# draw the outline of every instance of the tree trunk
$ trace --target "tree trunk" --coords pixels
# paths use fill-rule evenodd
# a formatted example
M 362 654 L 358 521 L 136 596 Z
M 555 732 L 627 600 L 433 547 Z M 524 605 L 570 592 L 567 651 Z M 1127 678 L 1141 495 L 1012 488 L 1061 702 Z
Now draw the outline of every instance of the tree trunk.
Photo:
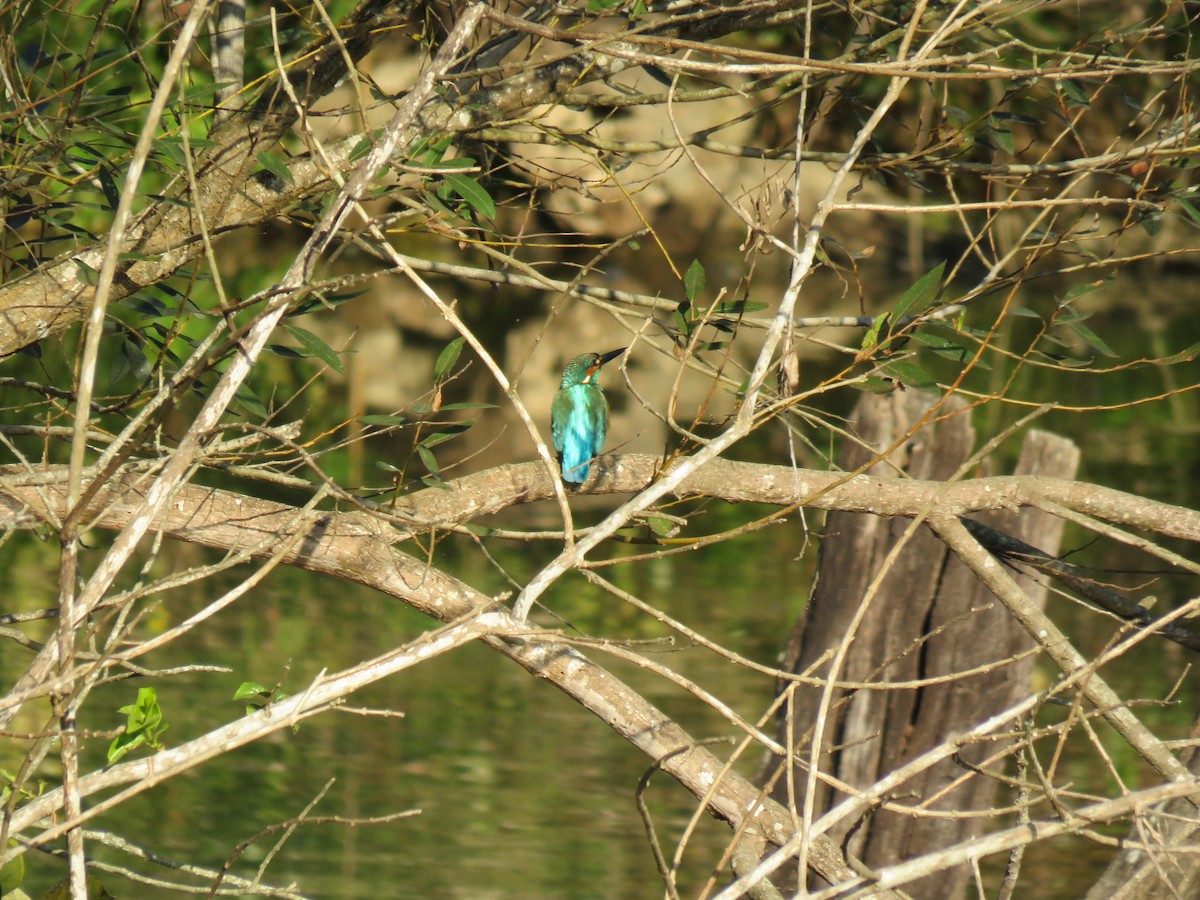
M 924 527 L 914 534 L 888 568 L 883 562 L 912 521 L 833 511 L 825 523 L 814 591 L 790 640 L 784 668 L 795 674 L 829 675 L 831 651 L 851 640 L 836 681 L 883 684 L 941 677 L 983 668 L 981 672 L 918 687 L 889 690 L 834 688 L 821 741 L 820 770 L 851 786 L 865 788 L 953 734 L 1028 695 L 1033 656 L 1011 660 L 1033 645 L 1029 637 L 985 587 Z M 983 742 L 913 777 L 889 797 L 893 803 L 916 810 L 915 814 L 878 809 L 864 822 L 843 824 L 829 835 L 871 868 L 902 861 L 982 833 L 989 817 L 960 814 L 991 809 L 998 782 L 971 770 L 970 766 L 1003 767 L 986 762 L 999 746 Z M 900 391 L 885 397 L 867 394 L 855 409 L 850 427 L 863 443 L 846 445 L 839 457 L 840 468 L 854 473 L 901 441 L 886 457 L 865 470 L 874 476 L 951 480 L 972 451 L 974 433 L 962 403 L 941 404 L 928 424 L 914 428 L 931 409 L 931 397 Z M 793 758 L 808 761 L 824 688 L 800 684 L 780 714 L 779 739 L 795 749 Z M 1068 440 L 1033 430 L 1026 436 L 1016 473 L 1073 477 L 1079 450 Z M 1054 555 L 1061 539 L 1062 520 L 1034 510 L 981 515 L 979 520 Z M 914 882 L 911 896 L 960 896 L 972 874 L 966 866 L 938 875 L 935 884 Z M 777 780 L 775 798 L 802 810 L 806 770 L 798 765 L 791 774 L 795 795 L 789 799 L 788 779 Z M 814 819 L 845 798 L 823 781 L 817 785 Z M 860 624 L 847 636 L 876 572 L 887 569 Z M 1041 606 L 1046 589 L 1024 577 L 1020 582 Z M 928 816 L 937 810 L 960 813 L 954 816 Z

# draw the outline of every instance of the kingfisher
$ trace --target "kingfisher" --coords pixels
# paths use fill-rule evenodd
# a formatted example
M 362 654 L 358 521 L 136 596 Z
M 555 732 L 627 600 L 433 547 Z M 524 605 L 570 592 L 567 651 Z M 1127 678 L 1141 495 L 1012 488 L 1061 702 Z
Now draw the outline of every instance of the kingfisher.
M 587 480 L 591 463 L 603 446 L 607 426 L 608 406 L 602 390 L 596 380 L 602 365 L 624 353 L 625 347 L 602 354 L 588 353 L 577 356 L 570 361 L 563 372 L 560 389 L 554 396 L 551 413 L 553 443 L 558 455 L 563 477 L 567 482 L 581 484 Z

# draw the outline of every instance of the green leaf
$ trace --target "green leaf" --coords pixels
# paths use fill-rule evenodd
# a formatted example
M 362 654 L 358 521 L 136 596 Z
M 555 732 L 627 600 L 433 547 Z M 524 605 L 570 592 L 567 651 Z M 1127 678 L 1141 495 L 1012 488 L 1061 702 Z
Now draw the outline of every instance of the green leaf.
M 25 877 L 25 859 L 23 854 L 12 859 L 0 869 L 0 897 L 12 898 Z M 10 849 L 21 845 L 16 839 L 10 838 L 8 844 Z
M 305 315 L 309 313 L 323 309 L 332 309 L 337 305 L 359 297 L 367 291 L 357 290 L 347 292 L 327 295 L 318 291 L 314 292 L 315 296 L 300 303 L 293 309 L 286 313 L 286 317 L 296 317 Z
M 102 163 L 97 173 L 104 194 L 110 210 L 115 212 L 120 200 L 120 194 L 112 168 L 108 165 Z
M 927 333 L 923 331 L 916 331 L 911 336 L 914 342 L 935 354 L 952 360 L 958 363 L 966 362 L 974 352 L 974 348 L 966 341 L 948 337 L 940 333 Z M 980 359 L 976 364 L 988 368 Z
M 890 316 L 887 313 L 877 316 L 863 338 L 860 347 L 863 350 L 868 350 L 873 348 L 879 343 L 881 331 L 889 320 Z M 884 333 L 886 337 L 886 331 Z
M 108 750 L 108 763 L 112 764 L 118 761 L 131 750 L 144 745 L 156 750 L 162 749 L 161 736 L 168 726 L 164 723 L 161 709 L 158 703 L 155 688 L 143 687 L 138 690 L 137 699 L 134 704 L 120 708 L 118 712 L 127 716 L 127 722 L 122 733 L 115 738 Z
M 691 318 L 689 314 L 691 307 L 690 301 L 682 301 L 677 306 L 673 316 L 676 328 L 678 329 L 680 335 L 686 337 L 691 333 Z
M 1117 354 L 1092 329 L 1080 322 L 1067 323 L 1067 327 L 1095 350 L 1102 355 L 1110 357 L 1117 357 Z
M 95 286 L 98 280 L 99 273 L 95 269 L 77 259 L 74 262 L 78 276 L 82 281 L 90 286 Z
M 1181 197 L 1177 197 L 1176 202 L 1181 206 L 1193 225 L 1200 225 L 1200 213 L 1194 205 Z
M 1200 356 L 1200 343 L 1196 343 L 1177 353 L 1160 359 L 1156 364 L 1163 365 L 1175 364 L 1183 362 L 1190 362 Z
M 235 701 L 240 701 L 252 698 L 264 696 L 270 696 L 272 690 L 257 682 L 247 681 L 240 684 L 232 698 Z
M 110 384 L 115 384 L 127 375 L 131 374 L 136 378 L 142 378 L 150 372 L 150 365 L 138 344 L 128 337 L 122 341 L 118 352 L 113 359 L 109 374 Z
M 243 383 L 235 394 L 235 401 L 242 410 L 253 416 L 263 419 L 268 418 L 270 414 L 266 407 L 247 385 Z
M 1055 82 L 1059 90 L 1066 95 L 1067 106 L 1089 109 L 1091 105 L 1091 97 L 1084 91 L 1083 86 L 1073 79 L 1065 79 Z
M 405 416 L 397 415 L 367 415 L 359 418 L 359 422 L 366 425 L 395 426 L 402 425 L 408 421 Z
M 283 156 L 275 151 L 263 151 L 257 155 L 257 162 L 265 169 L 275 175 L 288 185 L 293 184 L 293 176 Z
M 464 337 L 459 337 L 452 340 L 440 353 L 435 363 L 434 370 L 434 382 L 442 382 L 458 360 L 465 343 Z
M 314 334 L 307 330 L 290 324 L 284 324 L 285 329 L 302 345 L 302 355 L 309 357 L 315 357 L 339 373 L 344 373 L 343 363 L 336 352 Z
M 679 530 L 679 526 L 673 521 L 669 519 L 653 516 L 647 517 L 647 522 L 652 531 L 656 534 L 663 537 L 671 536 Z
M 940 289 L 942 276 L 945 266 L 945 260 L 926 273 L 905 291 L 893 311 L 896 321 L 910 314 L 911 310 L 925 311 L 935 299 Z
M 1075 286 L 1070 289 L 1058 299 L 1057 304 L 1059 309 L 1070 308 L 1073 302 L 1080 297 L 1084 296 L 1095 291 L 1101 287 L 1105 286 L 1113 279 L 1109 277 L 1095 281 L 1083 283 Z
M 734 302 L 721 303 L 713 310 L 714 314 L 732 316 L 741 316 L 750 313 L 762 311 L 768 308 L 768 304 L 763 302 L 739 301 Z
M 495 204 L 491 196 L 471 177 L 461 174 L 454 173 L 443 176 L 445 182 L 455 194 L 459 196 L 478 213 L 488 218 L 494 218 L 496 214 Z
M 449 440 L 461 434 L 467 430 L 473 425 L 473 421 L 465 421 L 467 422 L 453 424 L 442 426 L 443 430 L 434 433 L 429 435 L 419 442 L 421 447 L 431 448 Z
M 890 363 L 883 368 L 884 373 L 898 380 L 906 386 L 917 390 L 937 392 L 936 380 L 915 363 L 899 360 Z
M 372 137 L 364 135 L 356 145 L 352 149 L 348 158 L 348 162 L 354 162 L 366 156 L 372 145 Z
M 441 405 L 440 411 L 457 410 L 486 409 L 498 408 L 496 404 L 481 402 L 469 402 L 465 401 L 446 404 Z
M 693 260 L 684 277 L 685 295 L 689 301 L 695 302 L 704 289 L 706 282 L 706 270 L 699 260 Z
M 417 448 L 418 454 L 421 460 L 426 467 L 430 474 L 440 479 L 441 475 L 437 461 L 434 455 L 427 446 L 419 445 Z
M 1007 153 L 1012 154 L 1015 148 L 1015 143 L 1013 135 L 1010 129 L 993 121 L 989 130 L 991 135 L 999 146 Z M 994 121 L 995 116 L 991 117 Z

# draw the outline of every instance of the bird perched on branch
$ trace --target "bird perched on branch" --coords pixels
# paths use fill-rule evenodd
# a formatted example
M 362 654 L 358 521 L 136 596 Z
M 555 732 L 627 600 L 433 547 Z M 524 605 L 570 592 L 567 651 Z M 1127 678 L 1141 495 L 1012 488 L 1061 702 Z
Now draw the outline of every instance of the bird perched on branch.
M 581 484 L 587 480 L 591 463 L 603 446 L 607 426 L 608 406 L 602 390 L 596 380 L 601 367 L 624 352 L 625 347 L 602 354 L 588 353 L 577 356 L 570 361 L 563 372 L 560 389 L 554 396 L 551 413 L 553 443 L 558 455 L 563 477 L 567 482 Z

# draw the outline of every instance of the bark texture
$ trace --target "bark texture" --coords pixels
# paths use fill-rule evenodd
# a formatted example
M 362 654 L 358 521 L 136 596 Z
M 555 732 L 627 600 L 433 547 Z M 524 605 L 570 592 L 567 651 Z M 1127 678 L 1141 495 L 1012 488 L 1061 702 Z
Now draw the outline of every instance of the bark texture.
M 861 622 L 854 629 L 838 681 L 886 683 L 929 679 L 990 666 L 986 671 L 919 687 L 892 690 L 834 689 L 830 715 L 821 740 L 821 770 L 851 786 L 864 788 L 967 726 L 1001 710 L 1027 694 L 1033 656 L 1013 661 L 1033 643 L 1007 611 L 933 533 L 923 527 L 906 543 L 885 573 Z M 878 809 L 866 821 L 848 824 L 832 836 L 872 868 L 909 859 L 982 833 L 988 817 L 946 817 L 919 815 L 929 811 L 988 810 L 994 803 L 997 781 L 972 771 L 999 748 L 982 742 L 916 776 L 891 799 L 918 812 L 914 815 Z M 824 531 L 815 590 L 791 638 L 785 668 L 793 673 L 827 674 L 830 661 L 820 659 L 845 639 L 872 583 L 910 522 L 836 510 L 829 514 Z M 973 449 L 974 433 L 962 406 L 944 405 L 933 414 L 934 424 L 917 427 L 930 414 L 931 398 L 909 392 L 863 398 L 850 423 L 863 443 L 845 447 L 838 464 L 849 473 L 865 467 L 871 476 L 942 481 L 953 478 Z M 1016 473 L 1069 478 L 1074 474 L 1080 454 L 1068 440 L 1034 430 L 1027 435 Z M 1060 541 L 1062 521 L 1034 509 L 1017 512 L 995 511 L 979 515 L 983 521 L 1053 555 Z M 798 687 L 791 706 L 792 734 L 783 723 L 779 734 L 807 759 L 823 693 L 816 687 Z M 912 896 L 959 897 L 972 873 L 967 866 L 912 885 Z M 846 796 L 822 783 L 817 786 L 815 815 L 828 810 Z M 1021 582 L 1035 602 L 1044 604 L 1045 588 L 1024 577 Z M 787 779 L 779 779 L 775 798 L 788 803 Z M 804 772 L 793 771 L 797 799 L 803 797 Z M 898 443 L 897 448 L 872 466 L 871 461 Z

